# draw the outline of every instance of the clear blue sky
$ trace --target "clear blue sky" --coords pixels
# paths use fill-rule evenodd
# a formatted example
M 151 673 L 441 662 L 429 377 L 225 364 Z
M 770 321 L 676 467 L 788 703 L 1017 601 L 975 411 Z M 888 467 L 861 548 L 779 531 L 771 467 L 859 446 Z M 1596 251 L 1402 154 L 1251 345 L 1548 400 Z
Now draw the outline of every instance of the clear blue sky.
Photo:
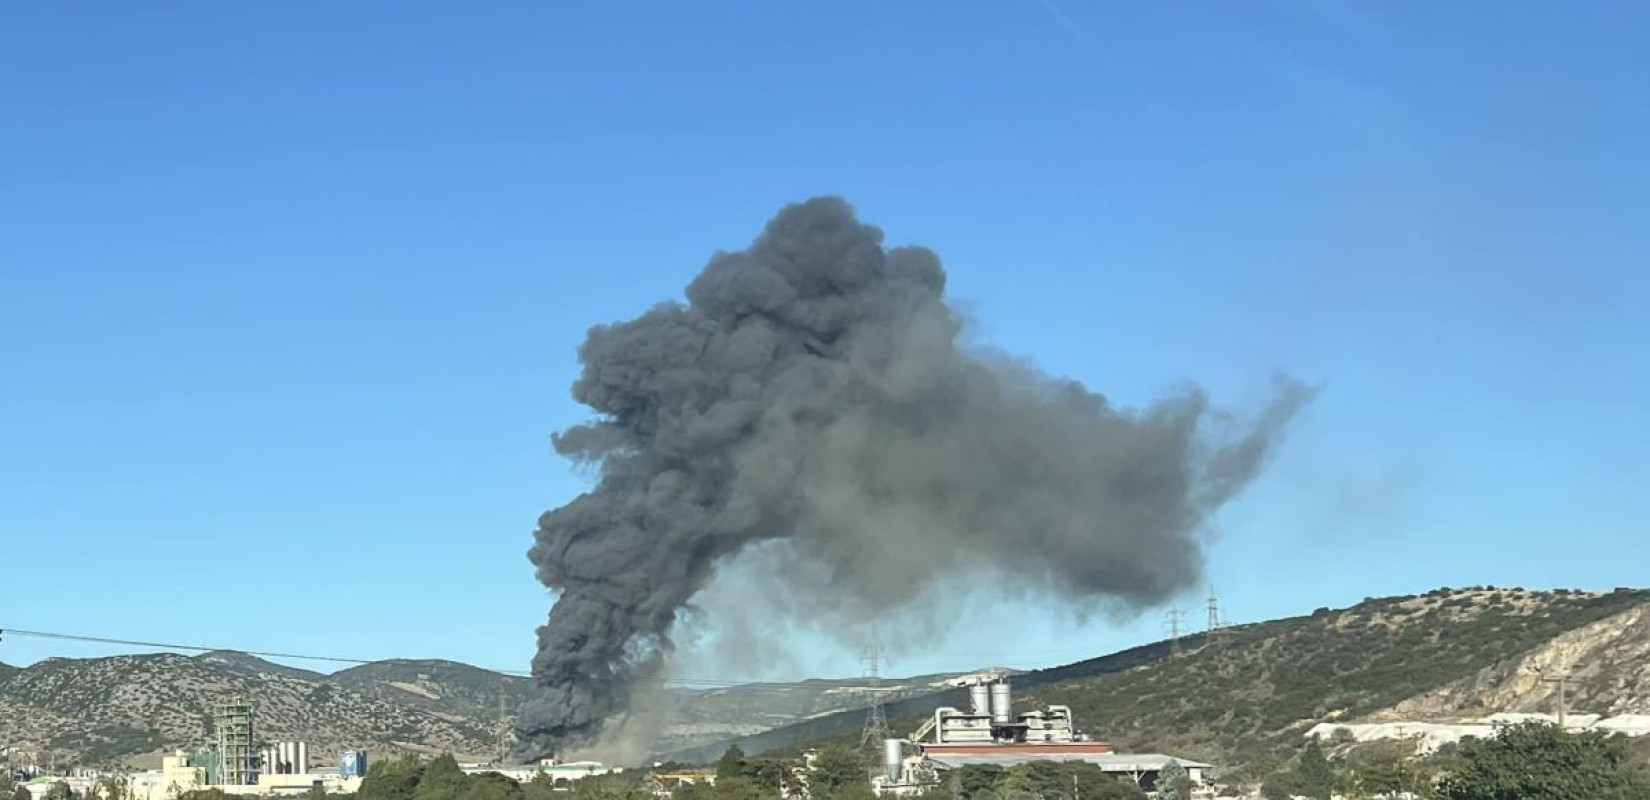
M 1121 2 L 984 0 L 980 2 L 702 3 L 6 3 L 0 24 L 0 626 L 371 657 L 436 656 L 522 669 L 549 601 L 524 558 L 537 513 L 572 497 L 583 483 L 550 449 L 548 434 L 584 416 L 567 395 L 584 329 L 676 296 L 713 249 L 742 247 L 783 202 L 842 193 L 895 242 L 933 246 L 984 339 L 1133 404 L 1193 379 L 1235 408 L 1253 407 L 1278 369 L 1326 387 L 1271 472 L 1219 520 L 1211 571 L 1232 619 L 1255 620 L 1449 584 L 1606 588 L 1645 583 L 1650 378 L 1650 196 L 1650 5 L 1636 2 Z M 900 656 L 894 671 L 1057 662 L 1160 636 L 1162 616 L 1081 622 L 1033 604 L 996 611 L 993 639 L 962 618 L 929 657 Z M 7 638 L 0 662 L 113 651 Z M 854 659 L 822 652 L 768 674 L 851 671 Z

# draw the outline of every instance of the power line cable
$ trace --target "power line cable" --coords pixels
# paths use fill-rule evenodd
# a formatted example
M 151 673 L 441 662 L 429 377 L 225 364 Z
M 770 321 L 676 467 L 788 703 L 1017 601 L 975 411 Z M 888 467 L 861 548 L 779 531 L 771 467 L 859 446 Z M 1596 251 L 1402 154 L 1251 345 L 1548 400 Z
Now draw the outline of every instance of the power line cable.
M 205 652 L 225 651 L 266 658 L 364 665 L 373 664 L 387 659 L 374 660 L 350 657 L 293 653 L 137 640 L 10 628 L 0 628 L 0 636 L 9 635 L 21 637 L 174 650 Z M 656 678 L 638 677 L 634 680 L 645 680 L 677 685 L 712 687 L 733 686 L 798 686 L 803 682 L 767 681 L 745 681 L 713 679 L 660 677 Z M 484 668 L 491 672 L 520 677 L 531 677 L 526 671 Z
M 239 653 L 258 657 L 358 665 L 367 665 L 389 660 L 416 660 L 412 659 L 368 659 L 340 656 L 305 654 L 214 646 L 196 645 L 8 628 L 0 628 L 0 638 L 7 635 L 22 637 L 170 650 L 192 651 L 201 653 L 219 651 Z M 686 688 L 766 687 L 783 688 L 806 686 L 817 683 L 819 679 L 800 681 L 757 681 L 707 678 L 660 677 L 636 676 L 631 680 L 658 683 Z M 477 667 L 496 673 L 519 677 L 531 677 L 531 673 L 525 671 Z
M 353 665 L 366 665 L 392 660 L 418 660 L 414 659 L 367 659 L 355 657 L 307 654 L 245 649 L 230 647 L 183 644 L 68 633 L 5 628 L 0 628 L 0 640 L 6 635 L 40 639 L 206 653 L 215 651 L 236 652 L 257 657 Z M 821 679 L 787 681 L 761 681 L 705 678 L 636 676 L 632 680 L 688 688 L 767 687 L 784 688 L 808 686 Z M 989 657 L 999 655 L 1034 655 L 1030 652 L 1003 653 L 945 654 L 948 658 Z M 517 677 L 532 677 L 528 671 L 477 667 L 496 673 Z M 1078 655 L 1079 651 L 1041 651 L 1042 655 L 1067 654 Z M 968 672 L 978 668 L 974 667 L 950 672 Z M 1081 651 L 1082 655 L 1092 658 L 1088 651 Z

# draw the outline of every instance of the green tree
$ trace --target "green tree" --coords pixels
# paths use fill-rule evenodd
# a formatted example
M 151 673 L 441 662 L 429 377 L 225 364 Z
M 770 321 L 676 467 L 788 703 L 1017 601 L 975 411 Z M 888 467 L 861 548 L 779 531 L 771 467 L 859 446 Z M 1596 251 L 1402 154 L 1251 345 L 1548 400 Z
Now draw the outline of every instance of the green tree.
M 746 777 L 746 755 L 736 742 L 730 745 L 718 761 L 716 767 L 716 776 L 718 783 L 726 779 Z
M 1082 800 L 1146 800 L 1147 794 L 1139 787 L 1131 782 L 1107 775 L 1104 779 L 1084 785 L 1082 791 Z
M 1315 800 L 1329 800 L 1336 787 L 1337 777 L 1333 767 L 1323 753 L 1316 737 L 1311 737 L 1308 742 L 1295 769 L 1296 777 L 1295 792 Z
M 811 795 L 816 800 L 828 800 L 838 797 L 845 790 L 862 786 L 870 793 L 869 764 L 863 754 L 846 747 L 834 746 L 824 749 L 817 757 L 809 777 Z
M 1494 738 L 1463 740 L 1446 777 L 1439 784 L 1439 795 L 1447 800 L 1625 800 L 1642 800 L 1650 795 L 1650 782 L 1641 766 L 1633 762 L 1627 741 L 1620 737 L 1610 737 L 1598 731 L 1574 733 L 1560 730 L 1557 726 L 1534 722 L 1502 727 Z
M 693 782 L 682 785 L 671 790 L 671 800 L 717 800 L 716 788 L 705 782 Z
M 1189 772 L 1176 760 L 1170 759 L 1159 772 L 1156 783 L 1156 790 L 1161 800 L 1190 800 L 1192 789 L 1192 783 Z
M 382 759 L 371 763 L 366 776 L 357 792 L 356 800 L 411 800 L 420 782 L 424 767 L 417 758 L 410 756 Z
M 1260 789 L 1261 796 L 1266 800 L 1290 800 L 1293 794 L 1290 784 L 1293 776 L 1279 776 L 1264 782 Z
M 540 772 L 523 787 L 525 800 L 558 800 L 554 779 L 547 772 Z
M 112 776 L 100 779 L 97 783 L 96 794 L 104 800 L 130 800 L 131 796 L 130 783 L 124 778 Z
M 15 788 L 11 793 L 11 800 L 32 800 L 32 795 L 29 791 L 26 786 L 19 784 Z
M 516 781 L 499 773 L 488 772 L 469 777 L 465 791 L 461 796 L 461 800 L 525 800 L 526 795 L 522 786 Z
M 468 789 L 468 776 L 461 770 L 452 754 L 443 754 L 426 765 L 413 793 L 412 800 L 458 800 Z
M 778 797 L 782 793 L 790 793 L 800 790 L 800 783 L 790 763 L 770 758 L 745 760 L 745 777 L 749 778 L 763 793 L 767 797 Z
M 956 780 L 960 795 L 967 800 L 985 800 L 999 791 L 999 787 L 1004 777 L 1004 771 L 1001 767 L 993 765 L 967 765 L 958 770 Z
M 69 785 L 63 781 L 56 781 L 50 786 L 45 794 L 45 800 L 70 800 L 73 794 Z
M 1034 794 L 1032 781 L 1028 766 L 1024 763 L 1007 768 L 998 784 L 998 790 L 1005 800 L 1030 800 Z
M 643 784 L 646 773 L 639 771 L 627 771 L 627 772 L 588 776 L 572 782 L 571 791 L 574 800 L 652 800 L 652 795 Z
M 751 779 L 740 776 L 736 776 L 724 779 L 718 778 L 714 785 L 714 795 L 717 800 L 763 800 L 767 797 L 777 796 L 765 794 Z
M 1381 741 L 1360 744 L 1348 753 L 1346 765 L 1349 771 L 1349 789 L 1356 794 L 1369 795 L 1389 795 L 1407 792 L 1418 793 L 1431 785 L 1428 766 L 1415 759 L 1415 743 L 1411 741 Z
M 178 795 L 177 800 L 229 800 L 229 797 L 222 789 L 213 788 L 209 789 L 197 789 L 184 792 Z

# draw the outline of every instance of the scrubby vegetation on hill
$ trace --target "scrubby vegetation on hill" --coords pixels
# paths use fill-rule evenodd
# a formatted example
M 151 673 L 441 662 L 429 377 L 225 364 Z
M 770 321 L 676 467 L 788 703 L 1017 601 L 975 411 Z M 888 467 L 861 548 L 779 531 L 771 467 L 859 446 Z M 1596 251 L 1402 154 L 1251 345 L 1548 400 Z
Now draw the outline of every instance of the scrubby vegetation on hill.
M 1571 591 L 1537 592 L 1488 586 L 1458 590 L 1442 589 L 1417 596 L 1370 599 L 1345 610 L 1320 609 L 1313 614 L 1227 629 L 1213 642 L 1197 637 L 1182 641 L 1188 651 L 1177 659 L 1161 644 L 1016 678 L 1016 700 L 1025 706 L 1056 703 L 1071 706 L 1081 729 L 1126 751 L 1168 753 L 1221 765 L 1228 776 L 1256 781 L 1285 768 L 1297 754 L 1305 731 L 1316 722 L 1362 718 L 1539 646 L 1558 635 L 1650 602 L 1650 591 L 1621 589 L 1606 594 Z M 858 715 L 844 715 L 837 719 L 809 721 L 813 730 L 836 725 L 822 736 L 800 736 L 781 742 L 788 730 L 776 730 L 760 738 L 786 751 L 847 741 L 858 735 Z M 964 704 L 959 692 L 905 703 L 889 709 L 897 729 L 913 730 L 935 706 Z
M 1650 599 L 1650 592 L 1622 590 L 1611 594 L 1542 593 L 1486 588 L 1458 591 L 1440 590 L 1417 597 L 1371 599 L 1343 611 L 1321 609 L 1308 617 L 1281 620 L 1233 630 L 1188 655 L 1118 674 L 1057 683 L 1031 690 L 1024 699 L 1034 703 L 1056 702 L 1071 706 L 1082 727 L 1126 750 L 1182 754 L 1219 764 L 1270 766 L 1296 747 L 1307 727 L 1328 719 L 1356 719 L 1390 707 L 1407 698 L 1468 675 L 1541 644 L 1566 631 L 1627 610 Z

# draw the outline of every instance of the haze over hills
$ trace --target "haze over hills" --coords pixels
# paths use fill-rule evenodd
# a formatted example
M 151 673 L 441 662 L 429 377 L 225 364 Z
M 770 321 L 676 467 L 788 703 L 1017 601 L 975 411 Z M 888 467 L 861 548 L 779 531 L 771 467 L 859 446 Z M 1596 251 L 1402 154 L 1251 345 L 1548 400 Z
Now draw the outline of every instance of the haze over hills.
M 1368 600 L 1351 608 L 1229 628 L 1213 641 L 1200 634 L 1183 638 L 1178 658 L 1168 642 L 1158 642 L 1063 666 L 1015 676 L 1018 703 L 1071 705 L 1081 729 L 1124 750 L 1170 752 L 1239 769 L 1273 763 L 1298 746 L 1306 729 L 1321 721 L 1449 720 L 1504 711 L 1546 711 L 1552 707 L 1554 686 L 1539 680 L 1538 667 L 1572 672 L 1571 711 L 1609 715 L 1650 712 L 1650 592 L 1633 589 L 1608 594 L 1485 588 Z M 62 762 L 150 764 L 164 751 L 201 745 L 211 704 L 234 697 L 255 698 L 262 737 L 305 739 L 319 759 L 347 746 L 407 752 L 451 751 L 467 759 L 491 759 L 501 748 L 500 697 L 510 713 L 532 692 L 528 679 L 441 660 L 391 660 L 354 667 L 329 675 L 271 663 L 245 654 L 219 651 L 192 657 L 164 654 L 47 660 L 23 669 L 0 665 L 0 747 L 55 751 Z M 676 713 L 655 748 L 662 756 L 705 762 L 736 739 L 747 752 L 793 749 L 834 739 L 856 739 L 864 718 L 863 678 L 670 690 Z M 886 709 L 897 733 L 911 730 L 937 706 L 963 704 L 952 674 L 883 680 L 891 695 Z

